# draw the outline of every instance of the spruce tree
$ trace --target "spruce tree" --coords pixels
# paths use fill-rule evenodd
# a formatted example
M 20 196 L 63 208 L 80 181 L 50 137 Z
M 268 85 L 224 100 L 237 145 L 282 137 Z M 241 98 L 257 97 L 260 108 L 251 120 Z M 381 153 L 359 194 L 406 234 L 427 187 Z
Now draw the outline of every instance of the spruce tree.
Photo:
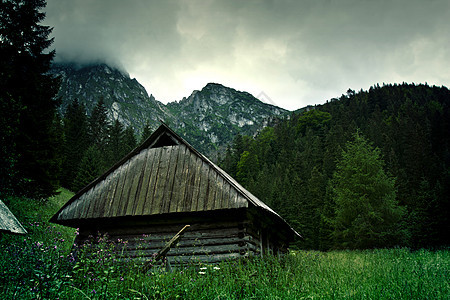
M 123 145 L 124 135 L 124 128 L 121 122 L 117 118 L 110 128 L 109 131 L 106 149 L 107 159 L 107 166 L 108 168 L 112 166 L 116 163 L 123 157 L 124 149 Z
M 91 145 L 95 145 L 100 151 L 103 151 L 107 140 L 108 130 L 110 125 L 108 119 L 107 109 L 103 99 L 103 97 L 101 97 L 92 111 L 91 115 L 88 120 L 89 124 L 89 141 Z
M 387 175 L 384 171 L 384 163 L 380 156 L 380 150 L 374 147 L 357 131 L 352 141 L 347 142 L 345 150 L 343 150 L 341 158 L 337 163 L 336 169 L 332 181 L 333 197 L 335 204 L 335 216 L 333 222 L 334 228 L 333 235 L 336 246 L 340 248 L 370 248 L 391 246 L 401 243 L 404 235 L 401 225 L 404 209 L 398 205 L 396 198 L 395 179 Z
M 141 144 L 152 134 L 152 130 L 150 125 L 148 121 L 146 121 L 146 123 L 142 132 L 141 136 L 140 141 L 139 143 Z
M 86 112 L 86 108 L 75 99 L 73 102 L 68 105 L 64 118 L 64 158 L 61 177 L 61 184 L 65 187 L 74 190 L 74 181 L 84 154 L 88 147 L 88 137 L 87 133 L 88 123 Z
M 86 150 L 82 159 L 76 176 L 73 185 L 73 190 L 78 191 L 91 182 L 99 176 L 100 176 L 102 171 L 101 156 L 100 152 L 96 146 L 92 145 Z
M 58 179 L 59 173 L 59 162 L 56 151 L 59 140 L 52 130 L 58 103 L 56 97 L 59 87 L 59 80 L 48 74 L 55 51 L 45 52 L 54 40 L 49 38 L 52 29 L 47 26 L 40 25 L 46 14 L 39 11 L 45 7 L 45 0 L 6 0 L 0 2 L 0 97 L 1 141 L 2 145 L 0 154 L 2 167 L 0 167 L 1 189 L 7 188 L 12 192 L 38 198 L 43 198 L 55 193 L 59 185 Z
M 137 141 L 135 136 L 133 127 L 129 126 L 125 129 L 123 139 L 123 141 L 122 157 L 124 156 L 133 150 L 137 145 Z

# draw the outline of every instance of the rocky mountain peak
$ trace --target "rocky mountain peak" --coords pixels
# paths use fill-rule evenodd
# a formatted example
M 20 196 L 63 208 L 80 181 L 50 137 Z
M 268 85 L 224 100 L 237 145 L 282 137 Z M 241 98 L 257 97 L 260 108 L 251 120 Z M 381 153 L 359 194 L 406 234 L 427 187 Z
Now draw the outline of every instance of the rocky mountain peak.
M 60 112 L 64 113 L 66 105 L 76 98 L 87 107 L 88 113 L 94 108 L 99 99 L 103 98 L 109 114 L 110 120 L 118 119 L 126 126 L 133 126 L 138 135 L 147 122 L 155 129 L 159 124 L 159 120 L 163 120 L 189 141 L 198 150 L 211 156 L 219 149 L 226 146 L 237 134 L 253 135 L 274 118 L 287 113 L 284 109 L 263 103 L 248 93 L 235 90 L 217 83 L 209 83 L 199 91 L 193 91 L 191 95 L 178 102 L 171 102 L 166 105 L 158 101 L 151 95 L 149 96 L 143 86 L 135 79 L 130 79 L 128 73 L 106 64 L 100 64 L 85 66 L 78 66 L 74 64 L 53 65 L 52 73 L 61 76 L 62 82 L 59 94 L 63 101 Z

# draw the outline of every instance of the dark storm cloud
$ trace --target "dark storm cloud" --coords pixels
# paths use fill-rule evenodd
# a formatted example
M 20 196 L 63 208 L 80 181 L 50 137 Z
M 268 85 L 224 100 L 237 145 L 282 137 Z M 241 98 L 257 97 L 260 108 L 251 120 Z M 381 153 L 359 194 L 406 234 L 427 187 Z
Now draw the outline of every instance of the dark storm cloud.
M 406 82 L 426 82 L 430 84 L 447 85 L 450 78 L 450 31 L 450 13 L 449 2 L 445 0 L 413 1 L 408 0 L 394 1 L 251 1 L 163 1 L 133 0 L 126 1 L 86 0 L 48 0 L 46 23 L 54 26 L 55 46 L 58 58 L 87 62 L 101 60 L 122 66 L 160 100 L 164 102 L 178 100 L 212 81 L 250 92 L 256 96 L 262 91 L 280 106 L 291 109 L 322 102 L 343 93 L 348 89 L 366 89 L 375 83 Z

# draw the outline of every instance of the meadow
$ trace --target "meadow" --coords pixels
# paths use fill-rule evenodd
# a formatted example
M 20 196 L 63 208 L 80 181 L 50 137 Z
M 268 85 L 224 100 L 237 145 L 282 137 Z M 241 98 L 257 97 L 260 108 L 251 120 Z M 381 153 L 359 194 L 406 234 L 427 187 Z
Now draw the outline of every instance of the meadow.
M 2 235 L 0 245 L 0 299 L 7 299 L 450 299 L 450 253 L 449 249 L 415 251 L 405 248 L 326 252 L 294 250 L 282 257 L 268 257 L 226 262 L 214 265 L 195 264 L 166 271 L 162 266 L 156 265 L 147 273 L 139 272 L 141 265 L 135 262 L 119 262 L 109 250 L 117 245 L 117 241 L 101 240 L 97 249 L 87 257 L 82 249 L 78 252 L 78 261 L 71 252 L 76 230 L 46 222 L 71 195 L 64 189 L 60 195 L 39 204 L 25 199 L 10 199 L 9 206 L 30 233 L 25 236 Z

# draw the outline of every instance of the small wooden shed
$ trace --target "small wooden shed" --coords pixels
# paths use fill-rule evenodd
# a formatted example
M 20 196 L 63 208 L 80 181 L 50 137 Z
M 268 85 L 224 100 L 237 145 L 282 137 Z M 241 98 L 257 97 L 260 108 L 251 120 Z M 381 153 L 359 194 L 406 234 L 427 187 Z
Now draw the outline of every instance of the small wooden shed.
M 0 200 L 0 234 L 3 232 L 14 234 L 26 234 L 27 232 L 26 230 L 4 203 Z
M 75 243 L 82 243 L 91 235 L 108 234 L 110 239 L 128 241 L 125 255 L 129 257 L 149 257 L 157 251 L 186 224 L 191 225 L 176 247 L 168 252 L 168 261 L 181 263 L 192 260 L 212 262 L 252 255 L 262 255 L 266 253 L 286 253 L 289 243 L 299 236 L 278 214 L 244 188 L 230 176 L 207 158 L 192 147 L 166 125 L 162 124 L 142 145 L 135 149 L 104 174 L 81 190 L 64 205 L 52 218 L 52 222 L 76 228 L 80 231 Z

